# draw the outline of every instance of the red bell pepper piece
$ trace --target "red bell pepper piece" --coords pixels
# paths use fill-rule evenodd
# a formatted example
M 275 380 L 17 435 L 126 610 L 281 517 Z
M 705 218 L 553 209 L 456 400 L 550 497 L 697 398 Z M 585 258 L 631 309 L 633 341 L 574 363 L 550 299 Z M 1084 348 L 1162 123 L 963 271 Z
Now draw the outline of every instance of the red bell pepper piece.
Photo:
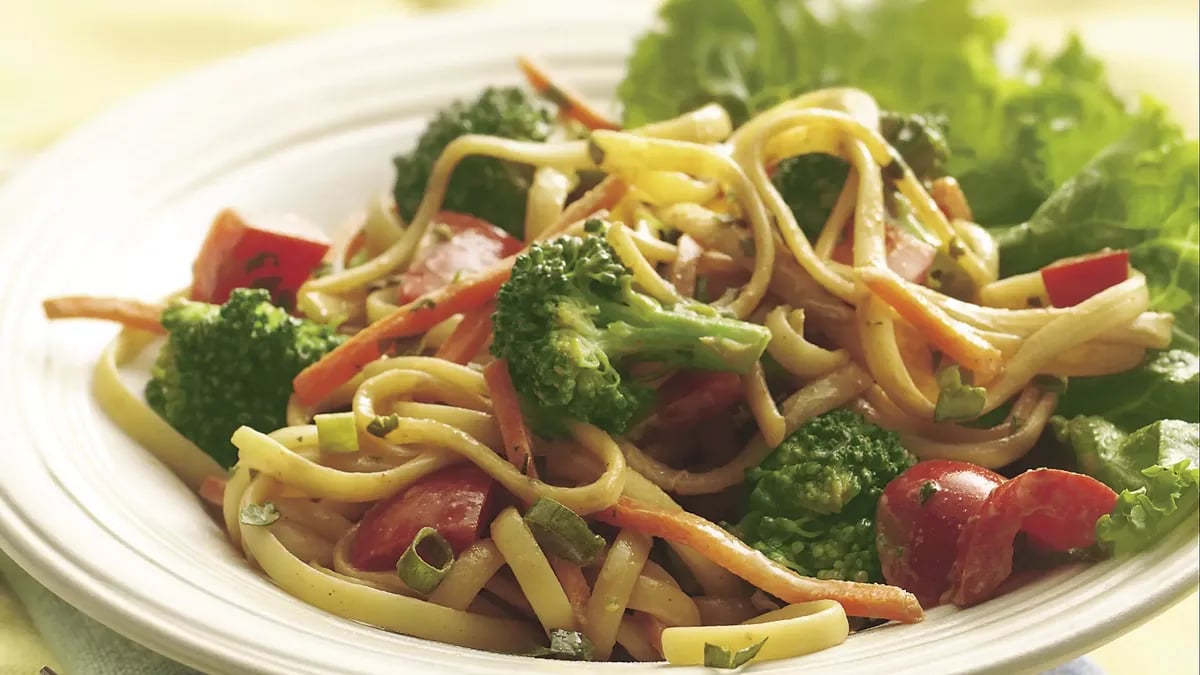
M 375 504 L 362 518 L 350 552 L 351 562 L 360 569 L 381 571 L 395 568 L 397 562 L 423 527 L 433 527 L 443 536 L 457 554 L 479 539 L 498 509 L 498 485 L 488 474 L 471 463 L 443 469 L 426 476 L 405 490 Z
M 1109 288 L 1126 280 L 1129 275 L 1129 254 L 1127 250 L 1115 250 L 1105 249 L 1096 253 L 1065 259 L 1052 263 L 1041 270 L 1041 277 L 1051 303 L 1056 307 L 1069 307 L 1074 306 Z
M 223 305 L 234 288 L 264 288 L 271 292 L 273 303 L 290 310 L 295 306 L 295 294 L 320 263 L 330 244 L 319 231 L 297 218 L 280 218 L 265 226 L 260 218 L 252 225 L 234 211 L 226 209 L 217 216 L 193 265 L 192 300 Z

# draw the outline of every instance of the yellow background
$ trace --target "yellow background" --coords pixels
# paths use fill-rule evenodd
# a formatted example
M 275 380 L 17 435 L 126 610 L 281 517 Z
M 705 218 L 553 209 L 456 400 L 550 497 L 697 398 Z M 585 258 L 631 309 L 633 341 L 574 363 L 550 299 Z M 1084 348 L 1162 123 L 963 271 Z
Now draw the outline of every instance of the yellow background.
M 0 0 L 0 178 L 21 160 L 112 103 L 170 75 L 256 45 L 387 14 L 412 13 L 471 3 L 466 1 L 341 0 Z M 1089 46 L 1108 61 L 1112 79 L 1123 92 L 1149 91 L 1168 103 L 1191 134 L 1196 133 L 1198 111 L 1197 58 L 1197 3 L 1193 0 L 1100 0 L 1069 2 L 1064 0 L 995 0 L 990 4 L 1012 17 L 1015 31 L 1040 43 L 1054 44 L 1069 26 L 1078 29 Z M 1200 673 L 1198 645 L 1200 607 L 1196 593 L 1148 623 L 1092 653 L 1110 675 Z M 0 675 L 32 672 L 51 661 L 21 609 L 0 580 Z M 524 2 L 515 2 L 513 11 L 523 11 Z

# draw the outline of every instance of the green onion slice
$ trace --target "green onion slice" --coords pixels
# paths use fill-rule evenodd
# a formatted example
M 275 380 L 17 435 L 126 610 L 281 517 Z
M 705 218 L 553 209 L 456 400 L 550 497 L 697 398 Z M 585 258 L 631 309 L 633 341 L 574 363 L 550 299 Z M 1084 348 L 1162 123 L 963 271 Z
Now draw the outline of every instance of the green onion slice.
M 525 513 L 524 520 L 540 546 L 544 551 L 577 565 L 584 565 L 595 559 L 605 545 L 605 540 L 591 531 L 584 519 L 570 509 L 551 499 L 541 496 Z
M 249 504 L 244 507 L 240 514 L 240 523 L 253 526 L 265 526 L 270 525 L 278 520 L 281 515 L 274 504 L 268 501 L 262 505 L 254 504 Z
M 353 412 L 340 412 L 315 415 L 313 419 L 316 425 L 318 434 L 318 447 L 322 452 L 337 453 L 351 453 L 358 452 L 358 435 Z
M 399 426 L 399 416 L 395 413 L 385 416 L 377 416 L 370 421 L 366 428 L 367 432 L 374 436 L 382 438 L 385 437 Z
M 397 572 L 402 581 L 413 590 L 423 594 L 429 594 L 439 585 L 454 563 L 455 557 L 454 552 L 447 540 L 433 527 L 423 527 L 416 535 L 410 545 L 397 562 Z
M 934 422 L 965 420 L 977 417 L 986 405 L 987 395 L 983 388 L 970 385 L 969 381 L 964 382 L 963 374 L 956 364 L 945 368 L 938 372 L 936 378 L 940 391 L 934 413 Z
M 555 629 L 550 632 L 550 642 L 548 647 L 539 647 L 526 655 L 538 658 L 547 658 L 563 660 L 586 661 L 594 661 L 594 646 L 590 639 L 580 632 L 561 629 Z
M 734 652 L 724 647 L 710 643 L 705 643 L 704 650 L 704 665 L 711 668 L 734 669 L 738 668 L 750 661 L 757 655 L 767 640 L 765 637 L 762 641 Z

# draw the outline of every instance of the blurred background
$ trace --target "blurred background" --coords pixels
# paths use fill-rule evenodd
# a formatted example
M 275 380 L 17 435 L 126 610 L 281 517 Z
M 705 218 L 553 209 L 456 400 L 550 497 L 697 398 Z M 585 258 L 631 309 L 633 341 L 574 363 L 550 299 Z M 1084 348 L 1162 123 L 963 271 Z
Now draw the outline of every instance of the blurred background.
M 0 0 L 0 179 L 79 124 L 122 99 L 175 74 L 263 44 L 385 16 L 408 15 L 503 3 L 518 11 L 536 11 L 537 0 Z M 1198 8 L 1197 0 L 986 0 L 980 5 L 1012 16 L 1012 31 L 1021 40 L 1054 46 L 1071 29 L 1077 30 L 1091 50 L 1106 60 L 1114 84 L 1124 93 L 1148 92 L 1165 101 L 1191 135 L 1195 135 L 1200 111 Z M 1091 655 L 1111 675 L 1198 672 L 1199 607 L 1196 595 Z M 0 577 L 0 673 L 21 672 L 3 654 L 24 653 L 30 662 L 54 662 L 39 643 L 39 633 Z M 21 598 L 29 606 L 27 591 Z

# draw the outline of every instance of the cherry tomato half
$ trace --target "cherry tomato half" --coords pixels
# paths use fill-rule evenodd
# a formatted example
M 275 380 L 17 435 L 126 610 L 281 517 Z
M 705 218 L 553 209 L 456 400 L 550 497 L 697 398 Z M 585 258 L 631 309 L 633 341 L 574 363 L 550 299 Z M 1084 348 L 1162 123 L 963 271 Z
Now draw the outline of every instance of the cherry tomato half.
M 947 460 L 931 460 L 918 463 L 890 482 L 882 494 L 877 507 L 877 547 L 885 581 L 912 592 L 925 608 L 937 605 L 942 595 L 951 585 L 950 575 L 956 556 L 959 536 L 968 520 L 977 513 L 990 493 L 1005 481 L 1004 477 L 987 469 L 966 462 Z

